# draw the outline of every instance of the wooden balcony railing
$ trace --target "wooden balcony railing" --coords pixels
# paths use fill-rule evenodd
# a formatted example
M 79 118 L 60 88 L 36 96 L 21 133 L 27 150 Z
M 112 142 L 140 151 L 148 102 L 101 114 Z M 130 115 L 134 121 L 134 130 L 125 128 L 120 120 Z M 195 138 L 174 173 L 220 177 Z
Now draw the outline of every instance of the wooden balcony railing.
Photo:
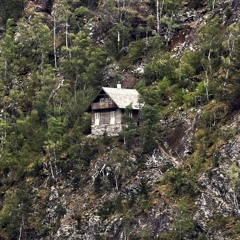
M 93 109 L 91 110 L 104 109 L 109 109 L 114 108 L 117 106 L 112 102 L 106 102 L 102 103 L 92 103 L 91 108 Z

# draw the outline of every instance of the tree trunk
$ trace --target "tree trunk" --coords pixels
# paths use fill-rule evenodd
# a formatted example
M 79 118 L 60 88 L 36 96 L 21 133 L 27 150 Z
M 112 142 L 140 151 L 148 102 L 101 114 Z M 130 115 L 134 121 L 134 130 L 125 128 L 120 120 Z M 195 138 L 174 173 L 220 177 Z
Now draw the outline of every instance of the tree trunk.
M 6 83 L 7 77 L 7 67 L 8 63 L 7 65 L 7 60 L 5 60 L 4 65 L 4 78 Z
M 56 69 L 58 68 L 57 61 L 57 55 L 56 40 L 56 20 L 55 11 L 54 9 L 53 16 L 53 23 L 54 21 L 53 33 L 54 37 L 53 35 L 54 39 L 53 38 L 54 42 L 53 40 L 54 47 L 54 64 Z
M 212 10 L 216 9 L 215 8 L 215 2 L 217 1 L 213 0 L 212 5 Z
M 157 33 L 159 36 L 160 32 L 160 17 L 159 12 L 160 14 L 159 7 L 159 0 L 156 0 L 156 11 L 157 25 Z
M 204 81 L 204 86 L 205 88 L 207 101 L 209 101 L 209 93 L 208 89 L 209 83 L 209 78 L 207 70 L 205 71 L 206 79 Z
M 22 238 L 22 232 L 24 224 L 24 221 L 22 216 L 22 221 L 19 231 L 19 235 L 18 240 L 21 240 Z
M 68 29 L 69 25 L 67 20 L 67 16 L 66 18 L 65 27 L 65 39 L 66 49 L 67 49 L 69 54 L 69 58 L 71 58 L 71 51 L 69 49 L 68 34 Z

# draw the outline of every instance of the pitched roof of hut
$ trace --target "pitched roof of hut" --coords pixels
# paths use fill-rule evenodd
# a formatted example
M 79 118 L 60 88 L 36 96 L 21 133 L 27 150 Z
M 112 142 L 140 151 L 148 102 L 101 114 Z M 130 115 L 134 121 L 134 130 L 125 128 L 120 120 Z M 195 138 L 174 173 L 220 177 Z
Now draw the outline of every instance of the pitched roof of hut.
M 102 89 L 115 103 L 119 108 L 124 109 L 129 106 L 131 106 L 132 109 L 139 110 L 140 106 L 139 100 L 140 96 L 139 92 L 135 89 L 114 88 L 104 87 L 102 88 Z

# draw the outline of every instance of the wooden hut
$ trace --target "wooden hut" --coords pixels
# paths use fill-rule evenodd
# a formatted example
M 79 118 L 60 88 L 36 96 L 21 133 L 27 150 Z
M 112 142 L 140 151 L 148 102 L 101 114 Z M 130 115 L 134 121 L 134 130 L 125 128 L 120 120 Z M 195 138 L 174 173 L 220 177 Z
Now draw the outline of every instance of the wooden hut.
M 124 125 L 122 119 L 123 115 L 128 108 L 128 115 L 134 119 L 137 124 L 140 107 L 139 99 L 140 95 L 136 89 L 127 89 L 121 88 L 121 84 L 117 84 L 117 88 L 102 87 L 102 88 L 92 102 L 88 109 L 88 112 L 91 112 L 92 120 L 91 127 L 91 131 L 92 135 L 102 135 L 105 133 L 110 136 L 118 135 Z

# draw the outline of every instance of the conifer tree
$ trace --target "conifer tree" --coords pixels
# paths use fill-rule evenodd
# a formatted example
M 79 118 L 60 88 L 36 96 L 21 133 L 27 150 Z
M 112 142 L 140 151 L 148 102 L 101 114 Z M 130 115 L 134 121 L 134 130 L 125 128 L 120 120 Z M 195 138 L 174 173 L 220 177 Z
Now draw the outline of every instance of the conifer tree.
M 219 31 L 219 29 L 222 29 L 221 21 L 219 17 L 215 17 L 208 22 L 208 24 L 204 25 L 200 30 L 199 36 L 200 42 L 200 47 L 202 55 L 202 64 L 205 74 L 204 85 L 206 94 L 206 98 L 208 102 L 209 100 L 209 86 L 214 70 L 216 70 L 219 66 L 222 53 L 221 52 L 222 48 L 222 44 L 223 38 L 222 31 Z

